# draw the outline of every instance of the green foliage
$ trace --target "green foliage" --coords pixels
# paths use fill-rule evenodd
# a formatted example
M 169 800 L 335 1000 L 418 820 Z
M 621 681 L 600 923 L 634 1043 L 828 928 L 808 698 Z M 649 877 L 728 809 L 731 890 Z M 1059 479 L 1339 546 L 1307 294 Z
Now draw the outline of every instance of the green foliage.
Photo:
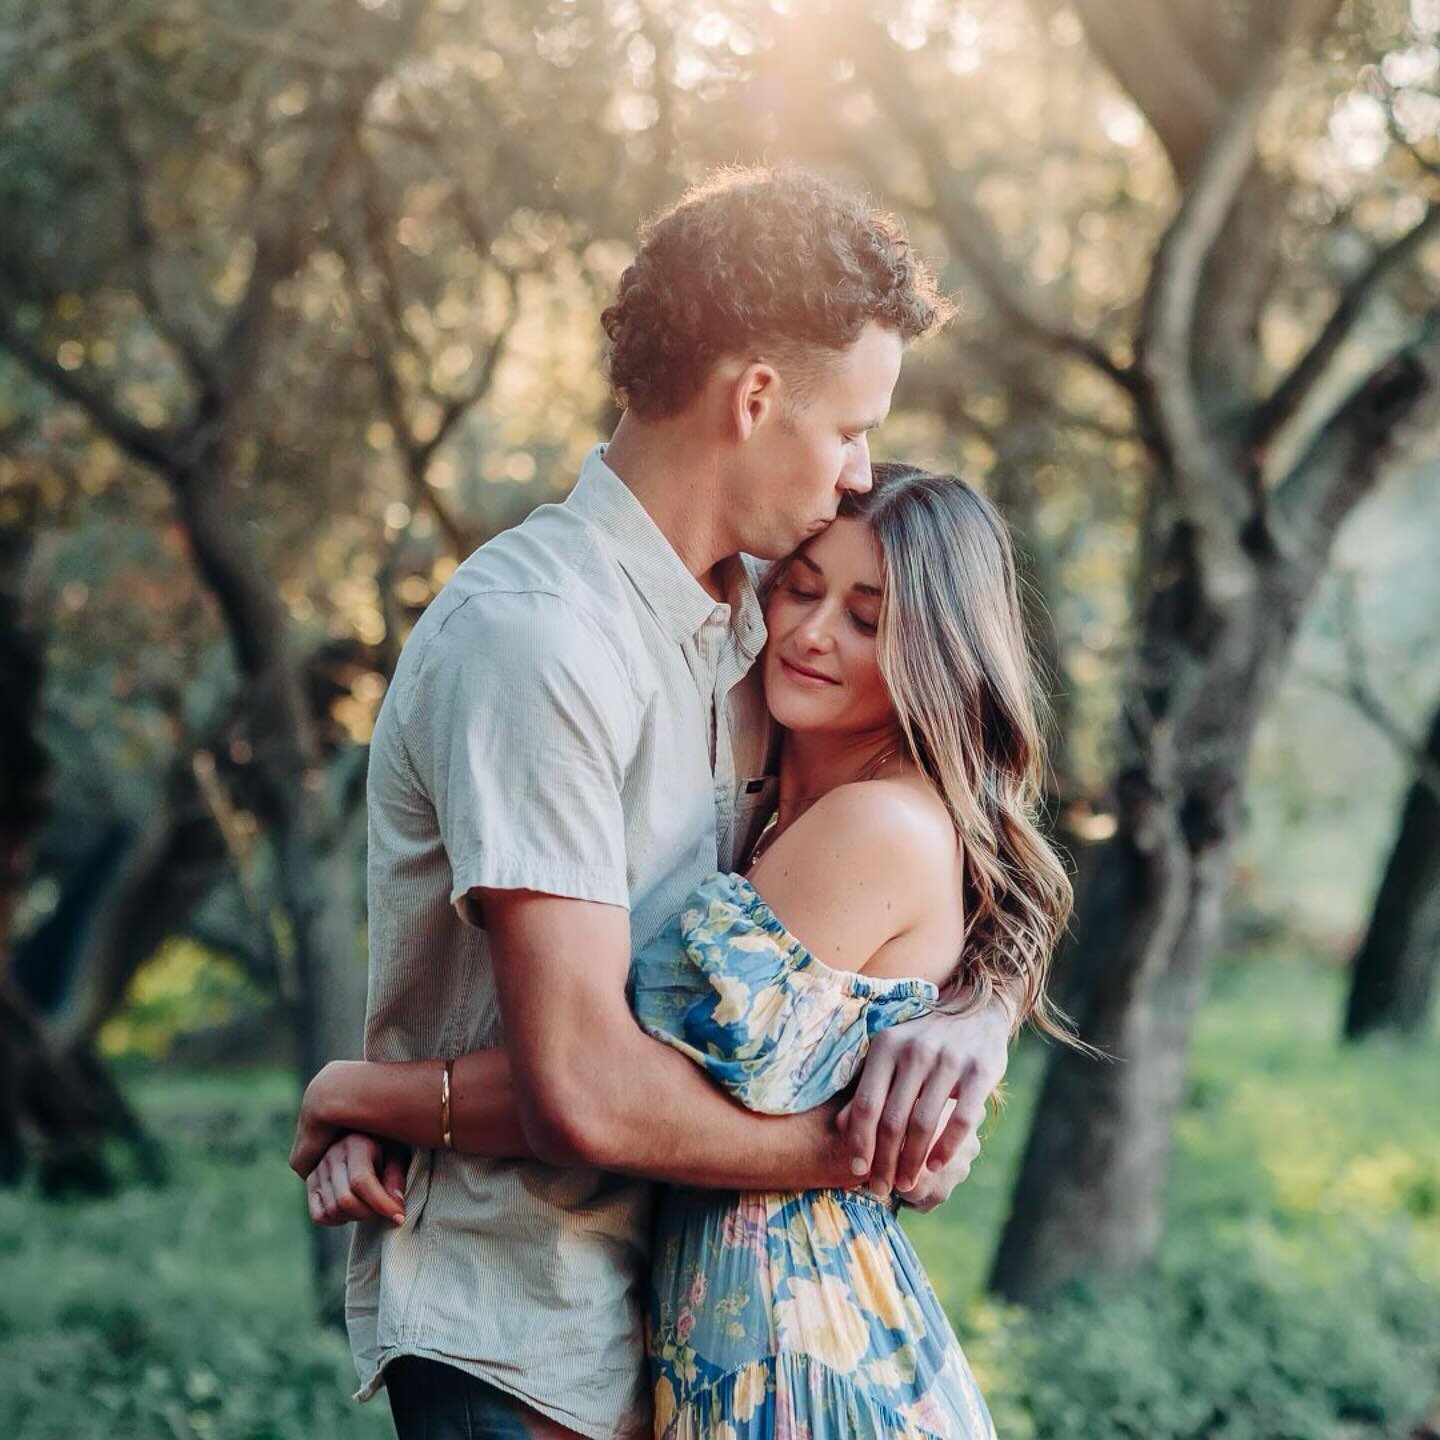
M 1333 1440 L 1406 1435 L 1440 1395 L 1440 1132 L 1434 1105 L 1440 1074 L 1434 1041 L 1415 1049 L 1386 1044 L 1340 1049 L 1333 1041 L 1343 978 L 1288 956 L 1224 964 L 1198 1030 L 1185 1108 L 1178 1126 L 1167 1240 L 1155 1270 L 1128 1287 L 1079 1287 L 1032 1313 L 978 1299 L 1024 1141 L 1042 1054 L 1032 1049 L 1014 1065 L 1015 1100 L 997 1119 L 970 1180 L 949 1206 L 910 1225 L 939 1293 L 962 1324 L 962 1338 L 1006 1440 L 1141 1437 L 1148 1440 Z
M 1080 1288 L 1037 1313 L 996 1320 L 969 1347 L 978 1371 L 989 1374 L 989 1393 L 1006 1436 L 1067 1437 L 1094 1436 L 1186 1440 L 1223 1436 L 1228 1440 L 1402 1435 L 1433 1402 L 1440 1372 L 1440 1291 L 1414 1273 L 1399 1246 L 1362 1246 L 1336 1267 L 1335 1285 L 1316 1286 L 1252 1245 L 1214 1245 L 1204 1233 L 1190 1230 L 1176 1237 L 1165 1265 L 1134 1287 Z
M 1253 958 L 1224 966 L 1201 1023 L 1177 1148 L 1168 1240 L 1156 1270 L 1131 1287 L 1081 1287 L 1032 1314 L 981 1298 L 1044 1057 L 1038 1045 L 1016 1057 L 1010 1102 L 995 1120 L 971 1179 L 945 1209 L 906 1222 L 962 1338 L 1006 1440 L 1379 1440 L 1404 1436 L 1440 1395 L 1440 1153 L 1434 1109 L 1436 1046 L 1336 1048 L 1333 1038 L 1341 978 L 1293 958 Z M 174 1179 L 164 1191 L 134 1187 L 107 1201 L 44 1205 L 32 1194 L 0 1193 L 0 1408 L 7 1440 L 53 1440 L 94 1433 L 130 1440 L 286 1440 L 390 1434 L 384 1401 L 357 1409 L 343 1339 L 315 1328 L 300 1188 L 284 1165 L 295 1098 L 292 1081 L 276 1072 L 204 1076 L 144 1070 L 131 1086 L 138 1104 L 172 1152 Z
M 44 1205 L 32 1194 L 0 1194 L 0 1262 L 6 1275 L 0 1305 L 0 1411 L 6 1440 L 69 1440 L 85 1434 L 132 1440 L 275 1440 L 390 1435 L 384 1402 L 359 1410 L 350 1399 L 355 1377 L 342 1337 L 317 1328 L 310 1299 L 307 1239 L 300 1188 L 284 1165 L 296 1096 L 287 1076 L 263 1075 L 198 1079 L 156 1076 L 137 1086 L 137 1097 L 158 1134 L 170 1142 L 175 1161 L 173 1182 L 162 1191 L 136 1187 L 106 1202 Z
M 228 1020 L 242 1005 L 255 1003 L 261 998 L 257 989 L 238 966 L 190 940 L 174 938 L 166 942 L 140 971 L 128 992 L 126 1007 L 107 1022 L 100 1036 L 101 1050 L 107 1057 L 142 1056 L 154 1059 L 163 1058 L 176 1035 Z

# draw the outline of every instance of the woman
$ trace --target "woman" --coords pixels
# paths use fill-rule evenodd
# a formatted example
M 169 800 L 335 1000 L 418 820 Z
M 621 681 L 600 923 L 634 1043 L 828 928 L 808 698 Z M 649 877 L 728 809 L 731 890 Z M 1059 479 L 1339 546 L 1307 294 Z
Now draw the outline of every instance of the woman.
M 878 463 L 868 494 L 847 493 L 835 522 L 776 568 L 763 587 L 768 638 L 762 670 L 767 703 L 782 732 L 779 808 L 743 873 L 713 875 L 634 961 L 630 980 L 637 1019 L 652 1035 L 680 1049 L 745 1106 L 768 1113 L 793 1113 L 821 1103 L 848 1085 L 875 1032 L 937 1005 L 941 989 L 957 981 L 967 1009 L 1004 996 L 1016 1018 L 1077 1044 L 1043 990 L 1050 955 L 1071 906 L 1065 870 L 1030 819 L 1043 760 L 1012 550 L 1000 516 L 961 479 Z M 684 1437 L 990 1436 L 994 1429 L 969 1367 L 895 1215 L 895 1198 L 860 1189 L 763 1194 L 673 1189 L 659 1203 L 648 1331 L 657 1435 Z M 397 1084 L 393 1099 L 349 1126 L 433 1145 Z M 306 1106 L 324 1124 L 324 1083 Z M 428 1105 L 434 1078 L 416 1074 Z

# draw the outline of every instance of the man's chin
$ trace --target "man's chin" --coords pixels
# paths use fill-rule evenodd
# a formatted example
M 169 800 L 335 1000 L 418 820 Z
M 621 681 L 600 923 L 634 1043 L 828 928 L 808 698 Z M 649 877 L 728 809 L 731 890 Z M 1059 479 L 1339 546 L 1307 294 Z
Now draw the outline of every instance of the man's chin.
M 806 535 L 797 540 L 785 541 L 774 539 L 757 540 L 745 547 L 745 552 L 762 561 L 772 562 L 785 559 L 810 537 Z

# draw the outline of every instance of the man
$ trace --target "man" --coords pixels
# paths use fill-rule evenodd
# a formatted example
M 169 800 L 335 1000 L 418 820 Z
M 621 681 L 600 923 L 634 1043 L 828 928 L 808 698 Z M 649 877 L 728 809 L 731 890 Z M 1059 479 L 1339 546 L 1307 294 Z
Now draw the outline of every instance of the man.
M 726 170 L 651 224 L 604 320 L 623 417 L 610 443 L 591 451 L 573 494 L 476 551 L 438 595 L 408 640 L 378 720 L 370 760 L 368 1059 L 468 1056 L 453 1084 L 480 1109 L 464 1154 L 444 1146 L 415 1152 L 405 1184 L 403 1225 L 361 1224 L 352 1251 L 346 1311 L 365 1398 L 387 1381 L 399 1436 L 638 1435 L 649 1426 L 640 1317 L 651 1180 L 727 1188 L 798 1189 L 869 1179 L 928 1206 L 961 1178 L 946 1167 L 1003 1070 L 1010 1016 L 999 1008 L 965 1020 L 935 1015 L 878 1037 L 853 1100 L 794 1117 L 763 1117 L 740 1110 L 679 1053 L 643 1034 L 625 1003 L 629 961 L 707 873 L 736 866 L 775 801 L 758 667 L 765 632 L 752 579 L 740 557 L 780 558 L 832 520 L 842 492 L 870 485 L 867 433 L 886 418 L 905 343 L 942 323 L 947 307 L 894 223 L 812 175 Z M 357 1144 L 338 1190 L 317 1200 L 332 1216 L 383 1212 L 370 1149 Z M 926 1167 L 926 1156 L 951 1095 L 957 1110 Z

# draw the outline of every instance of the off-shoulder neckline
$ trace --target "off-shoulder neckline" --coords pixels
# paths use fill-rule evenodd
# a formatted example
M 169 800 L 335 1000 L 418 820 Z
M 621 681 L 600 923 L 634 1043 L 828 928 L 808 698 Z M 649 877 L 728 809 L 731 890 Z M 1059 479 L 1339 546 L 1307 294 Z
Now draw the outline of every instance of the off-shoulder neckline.
M 916 997 L 936 1004 L 939 999 L 939 988 L 933 981 L 920 977 L 881 977 L 832 966 L 823 961 L 790 931 L 746 876 L 738 872 L 716 872 L 712 879 L 729 879 L 742 894 L 746 912 L 778 941 L 794 960 L 797 968 L 810 968 L 837 981 L 851 994 L 867 997 Z

